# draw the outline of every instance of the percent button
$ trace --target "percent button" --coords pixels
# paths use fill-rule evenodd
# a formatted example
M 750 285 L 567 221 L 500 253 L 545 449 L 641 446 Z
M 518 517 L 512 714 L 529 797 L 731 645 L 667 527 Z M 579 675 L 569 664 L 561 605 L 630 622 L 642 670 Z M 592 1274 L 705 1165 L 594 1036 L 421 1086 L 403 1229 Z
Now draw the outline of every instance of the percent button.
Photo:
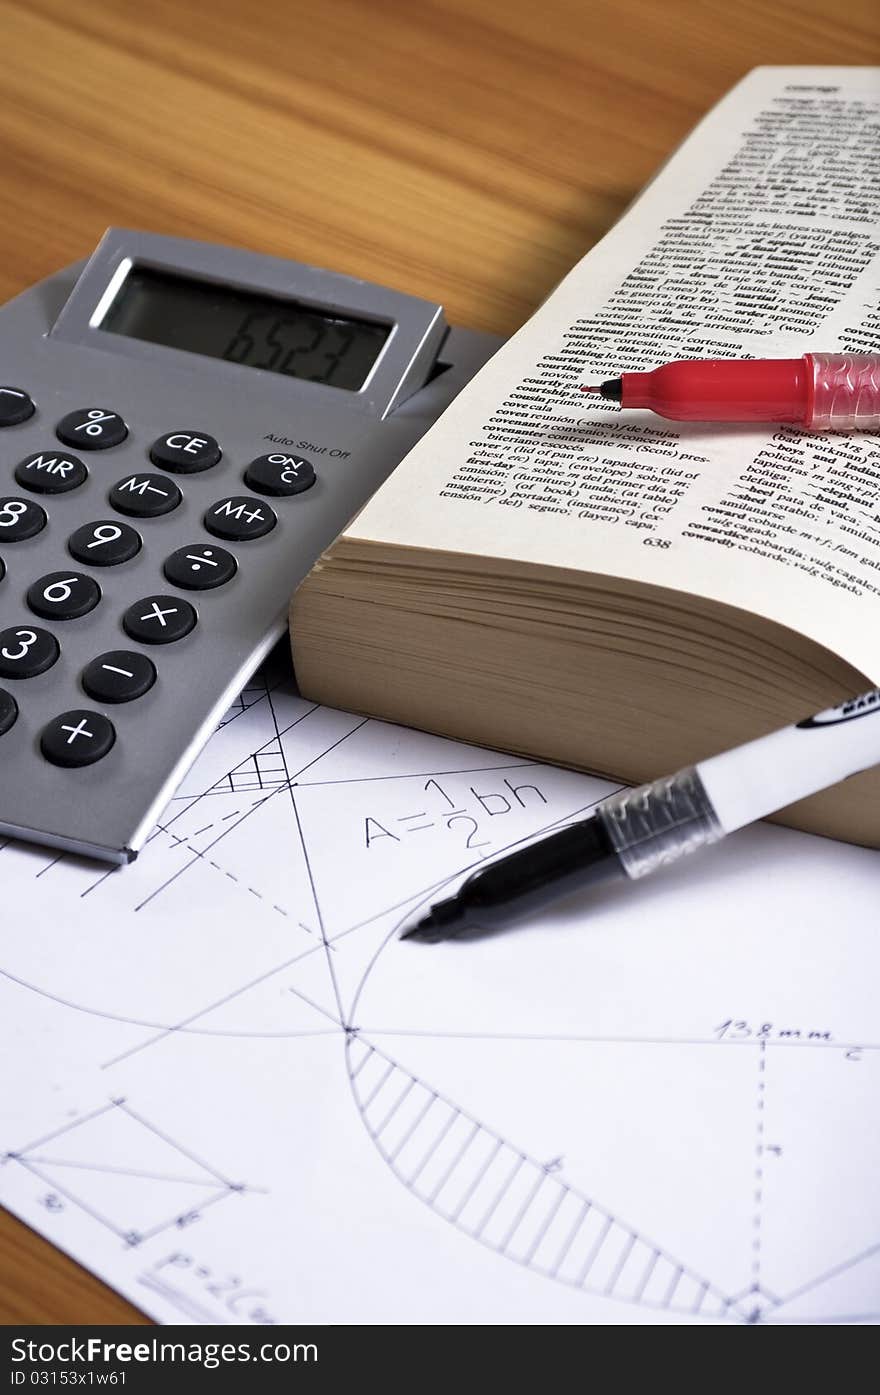
M 56 435 L 66 445 L 84 450 L 103 450 L 119 445 L 127 438 L 128 430 L 120 414 L 101 408 L 83 408 L 69 413 L 57 424 Z

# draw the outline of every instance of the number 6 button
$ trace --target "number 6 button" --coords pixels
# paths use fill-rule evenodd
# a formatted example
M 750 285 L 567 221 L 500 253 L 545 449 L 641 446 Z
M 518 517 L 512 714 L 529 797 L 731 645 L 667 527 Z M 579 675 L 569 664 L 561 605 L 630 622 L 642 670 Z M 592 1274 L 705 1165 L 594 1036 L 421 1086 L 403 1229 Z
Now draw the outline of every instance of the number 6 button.
M 53 665 L 58 658 L 60 650 L 57 640 L 47 631 L 36 628 L 17 627 L 0 630 L 0 676 L 7 678 L 28 678 L 41 674 Z
M 123 627 L 130 637 L 140 642 L 150 644 L 166 644 L 174 642 L 189 634 L 196 624 L 197 616 L 194 608 L 186 601 L 176 597 L 155 595 L 146 597 L 130 606 L 123 616 Z
M 42 577 L 31 586 L 27 593 L 27 602 L 30 609 L 41 618 L 63 620 L 79 618 L 94 609 L 101 597 L 100 587 L 90 576 L 78 573 L 53 572 Z
M 68 550 L 76 560 L 92 566 L 112 566 L 128 561 L 141 550 L 141 536 L 130 526 L 109 521 L 100 521 L 83 525 L 72 534 L 68 541 Z

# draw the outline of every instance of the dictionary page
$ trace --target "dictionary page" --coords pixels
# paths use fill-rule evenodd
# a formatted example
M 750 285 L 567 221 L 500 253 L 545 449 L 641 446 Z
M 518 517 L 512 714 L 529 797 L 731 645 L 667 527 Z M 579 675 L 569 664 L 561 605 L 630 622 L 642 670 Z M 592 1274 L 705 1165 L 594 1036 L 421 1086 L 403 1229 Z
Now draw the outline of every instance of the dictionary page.
M 246 690 L 190 772 L 135 864 L 119 869 L 8 841 L 0 847 L 0 1202 L 162 1323 L 264 1325 L 282 1323 L 755 1324 L 872 1321 L 880 1319 L 880 1132 L 877 1127 L 880 854 L 762 824 L 663 875 L 564 901 L 502 936 L 430 946 L 397 938 L 402 922 L 452 891 L 472 867 L 586 814 L 611 788 L 600 780 L 317 706 L 263 675 Z
M 527 324 L 503 347 L 416 447 L 350 527 L 347 537 L 623 576 L 723 601 L 779 622 L 824 645 L 880 682 L 880 436 L 873 434 L 811 436 L 794 428 L 677 423 L 582 397 L 577 386 L 678 358 L 795 357 L 806 351 L 877 350 L 880 321 L 880 68 L 767 68 L 754 70 L 709 114 L 607 237 L 580 262 Z

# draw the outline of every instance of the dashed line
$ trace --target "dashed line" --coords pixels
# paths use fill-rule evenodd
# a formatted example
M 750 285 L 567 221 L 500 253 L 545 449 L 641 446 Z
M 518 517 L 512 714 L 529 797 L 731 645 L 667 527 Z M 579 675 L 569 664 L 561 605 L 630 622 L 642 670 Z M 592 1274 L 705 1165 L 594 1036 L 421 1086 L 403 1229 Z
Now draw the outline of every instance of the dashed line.
M 765 1126 L 766 1043 L 763 1039 L 760 1044 L 756 1109 L 757 1109 L 756 1140 L 755 1152 L 756 1156 L 754 1199 L 755 1211 L 753 1219 L 752 1264 L 752 1273 L 755 1283 L 759 1283 L 761 1263 L 763 1184 L 764 1130 Z

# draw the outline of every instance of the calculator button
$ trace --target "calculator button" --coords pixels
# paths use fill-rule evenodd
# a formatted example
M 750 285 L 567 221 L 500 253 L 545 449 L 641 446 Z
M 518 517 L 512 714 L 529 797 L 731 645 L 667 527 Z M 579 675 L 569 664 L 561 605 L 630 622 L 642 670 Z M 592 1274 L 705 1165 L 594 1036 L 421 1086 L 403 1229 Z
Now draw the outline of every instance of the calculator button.
M 0 542 L 12 542 L 25 540 L 33 537 L 45 528 L 47 521 L 47 515 L 41 507 L 31 501 L 13 497 L 0 497 Z
M 128 561 L 138 553 L 142 545 L 140 535 L 128 525 L 107 521 L 99 521 L 81 526 L 68 539 L 68 550 L 76 560 L 94 566 L 113 566 Z
M 20 389 L 9 386 L 0 386 L 0 428 L 17 425 L 29 419 L 35 413 L 35 406 L 33 401 L 27 393 Z
M 163 569 L 166 579 L 174 585 L 184 589 L 201 590 L 212 589 L 226 584 L 236 574 L 237 562 L 233 555 L 220 547 L 208 547 L 195 544 L 176 550 L 166 561 Z
M 196 611 L 188 602 L 176 597 L 156 595 L 147 597 L 131 605 L 123 616 L 123 628 L 130 637 L 140 642 L 150 644 L 167 644 L 177 641 L 191 632 L 197 621 Z
M 68 412 L 66 417 L 62 417 L 53 432 L 64 444 L 76 446 L 83 451 L 109 451 L 111 445 L 121 445 L 128 434 L 128 428 L 118 412 L 107 412 L 101 407 L 79 407 L 78 412 Z
M 78 618 L 90 612 L 101 600 L 101 590 L 93 578 L 84 574 L 60 571 L 47 574 L 31 585 L 27 593 L 27 602 L 30 609 L 44 619 L 64 620 Z
M 111 651 L 101 655 L 88 664 L 81 675 L 81 683 L 86 693 L 98 702 L 116 704 L 134 700 L 144 695 L 156 682 L 157 670 L 149 658 L 133 651 Z
M 0 631 L 0 677 L 23 679 L 41 674 L 53 665 L 59 657 L 60 647 L 53 635 L 42 629 L 22 627 L 10 627 Z
M 14 724 L 18 715 L 18 707 L 13 697 L 6 691 L 0 688 L 0 736 L 6 733 Z
M 114 725 L 100 713 L 79 709 L 75 709 L 64 713 L 52 720 L 43 730 L 40 741 L 41 752 L 46 759 L 57 766 L 68 767 L 80 767 L 92 764 L 106 756 L 115 743 L 116 735 Z
M 207 530 L 216 536 L 229 540 L 244 541 L 261 537 L 273 529 L 277 521 L 276 515 L 269 506 L 247 496 L 233 496 L 220 501 L 209 509 L 204 516 L 203 523 Z
M 176 473 L 195 473 L 211 468 L 219 462 L 222 453 L 218 442 L 211 436 L 204 433 L 188 431 L 175 431 L 156 439 L 150 450 L 150 458 L 154 464 Z
M 103 450 L 119 445 L 128 437 L 128 430 L 124 421 L 117 413 L 100 408 L 83 408 L 67 414 L 57 425 L 56 434 L 65 445 L 85 450 Z
M 316 481 L 316 473 L 310 461 L 305 458 L 276 453 L 259 456 L 251 462 L 244 475 L 244 481 L 247 486 L 258 493 L 271 496 L 288 496 L 303 492 L 310 488 Z
M 49 452 L 41 452 L 27 457 L 18 464 L 15 470 L 15 479 L 21 485 L 38 493 L 51 494 L 67 492 L 81 486 L 88 477 L 87 467 L 77 457 Z
M 173 511 L 182 501 L 181 491 L 174 482 L 161 475 L 151 474 L 134 474 L 114 485 L 108 496 L 112 507 L 125 515 L 137 517 L 157 517 Z

